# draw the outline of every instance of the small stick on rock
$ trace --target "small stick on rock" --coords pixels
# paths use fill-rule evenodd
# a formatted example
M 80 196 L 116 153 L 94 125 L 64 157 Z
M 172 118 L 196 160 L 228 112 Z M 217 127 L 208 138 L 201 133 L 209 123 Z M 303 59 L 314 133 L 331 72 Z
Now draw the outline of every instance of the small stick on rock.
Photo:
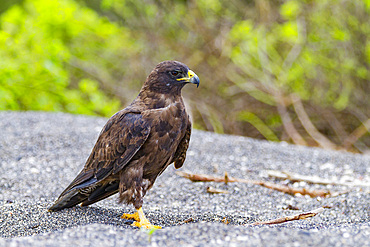
M 229 193 L 228 191 L 214 188 L 212 187 L 207 187 L 207 193 L 215 194 L 228 193 Z
M 180 176 L 188 179 L 192 181 L 193 182 L 225 182 L 225 176 L 223 177 L 213 176 L 201 174 L 194 174 L 180 171 L 176 171 L 176 174 Z M 237 180 L 228 177 L 228 182 L 237 182 Z
M 313 217 L 320 213 L 324 211 L 324 209 L 325 208 L 321 207 L 314 210 L 310 211 L 295 215 L 283 217 L 267 221 L 262 221 L 251 224 L 249 224 L 253 226 L 260 225 L 264 225 L 279 224 L 284 223 L 290 221 L 306 219 L 312 217 Z
M 308 195 L 311 197 L 326 197 L 331 195 L 331 191 L 321 190 L 310 190 L 303 188 L 293 188 L 285 185 L 281 185 L 263 181 L 259 181 L 242 179 L 235 178 L 225 175 L 225 177 L 205 175 L 201 174 L 194 174 L 178 171 L 177 170 L 176 174 L 185 178 L 187 178 L 193 182 L 236 182 L 253 184 L 262 186 L 271 189 L 286 193 L 292 195 L 299 194 L 304 195 Z
M 359 181 L 347 182 L 336 181 L 328 179 L 317 177 L 319 176 L 310 176 L 293 173 L 282 171 L 273 170 L 269 170 L 267 174 L 271 177 L 282 179 L 288 179 L 293 182 L 297 182 L 301 181 L 314 184 L 331 185 L 340 185 L 352 187 L 356 186 L 363 187 L 370 187 L 370 183 L 366 182 Z
M 303 188 L 295 188 L 285 185 L 281 185 L 268 182 L 260 181 L 255 181 L 254 185 L 255 184 L 260 185 L 264 187 L 282 192 L 292 195 L 300 194 L 303 195 L 308 195 L 311 197 L 327 197 L 331 195 L 331 192 L 326 190 L 321 190 L 315 189 L 317 190 L 311 190 Z
M 185 220 L 184 221 L 179 223 L 181 225 L 182 224 L 186 224 L 194 221 L 194 219 L 193 218 L 189 218 Z

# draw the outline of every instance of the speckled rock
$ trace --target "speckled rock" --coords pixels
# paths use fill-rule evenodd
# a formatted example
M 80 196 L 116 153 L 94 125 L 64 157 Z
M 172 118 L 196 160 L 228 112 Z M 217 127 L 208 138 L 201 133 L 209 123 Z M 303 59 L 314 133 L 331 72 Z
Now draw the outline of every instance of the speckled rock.
M 351 187 L 327 185 L 313 185 L 302 182 L 291 184 L 296 187 L 350 192 L 335 197 L 319 199 L 305 196 L 292 196 L 256 185 L 236 183 L 193 183 L 176 175 L 173 166 L 169 167 L 157 180 L 153 188 L 144 199 L 144 210 L 153 224 L 162 225 L 163 229 L 150 233 L 131 226 L 129 221 L 121 220 L 120 214 L 135 211 L 131 206 L 117 204 L 117 195 L 85 208 L 77 207 L 52 213 L 46 210 L 81 169 L 91 150 L 102 127 L 108 119 L 57 113 L 29 112 L 0 112 L 0 246 L 176 246 L 242 246 L 370 246 L 370 196 L 369 187 L 363 186 Z M 370 156 L 255 140 L 243 137 L 223 135 L 194 130 L 185 164 L 180 170 L 213 175 L 223 175 L 226 170 L 229 176 L 250 179 L 287 183 L 267 177 L 267 170 L 281 170 L 343 181 L 370 182 Z M 302 220 L 271 226 L 249 226 L 254 222 L 295 214 L 317 208 L 327 206 L 324 212 L 308 220 Z M 210 194 L 206 191 L 208 186 L 228 191 L 228 194 Z M 294 206 L 300 210 L 286 210 Z

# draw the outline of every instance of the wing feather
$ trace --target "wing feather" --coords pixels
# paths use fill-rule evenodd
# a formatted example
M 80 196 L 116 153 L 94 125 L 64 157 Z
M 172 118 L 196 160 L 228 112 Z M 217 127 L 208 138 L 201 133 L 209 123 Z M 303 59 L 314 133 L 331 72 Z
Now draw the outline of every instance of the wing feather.
M 127 112 L 121 111 L 111 117 L 102 130 L 94 147 L 86 163 L 84 168 L 63 192 L 55 203 L 49 210 L 55 211 L 67 207 L 71 207 L 87 199 L 94 190 L 97 185 L 109 176 L 117 173 L 127 165 L 127 164 L 146 141 L 150 132 L 150 124 L 144 120 L 141 114 L 136 112 Z M 78 192 L 84 193 L 87 196 L 83 197 Z M 104 195 L 99 195 L 99 197 L 104 197 Z
M 191 123 L 192 122 L 188 121 L 187 128 L 185 134 L 177 148 L 173 159 L 172 159 L 171 163 L 174 162 L 174 165 L 176 169 L 182 167 L 186 157 L 186 153 L 189 146 L 190 137 L 191 133 Z

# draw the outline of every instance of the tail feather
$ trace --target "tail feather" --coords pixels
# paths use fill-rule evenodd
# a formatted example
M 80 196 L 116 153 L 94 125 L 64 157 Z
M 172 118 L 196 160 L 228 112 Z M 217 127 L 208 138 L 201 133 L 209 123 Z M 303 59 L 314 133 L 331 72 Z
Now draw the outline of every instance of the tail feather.
M 94 203 L 104 199 L 118 192 L 119 188 L 119 181 L 114 181 L 112 182 L 101 186 L 92 192 L 87 199 L 83 202 L 82 202 L 81 206 L 87 206 Z
M 57 211 L 61 210 L 65 208 L 69 208 L 75 206 L 80 203 L 84 201 L 88 198 L 88 194 L 80 193 L 82 192 L 78 190 L 74 190 L 70 192 L 59 198 L 58 199 L 48 210 L 49 211 Z
M 51 211 L 57 211 L 75 206 L 81 203 L 81 206 L 86 206 L 92 204 L 108 197 L 118 192 L 119 186 L 119 181 L 113 181 L 106 184 L 102 184 L 98 186 L 90 186 L 86 188 L 76 188 L 69 191 L 60 197 L 58 199 L 48 210 Z

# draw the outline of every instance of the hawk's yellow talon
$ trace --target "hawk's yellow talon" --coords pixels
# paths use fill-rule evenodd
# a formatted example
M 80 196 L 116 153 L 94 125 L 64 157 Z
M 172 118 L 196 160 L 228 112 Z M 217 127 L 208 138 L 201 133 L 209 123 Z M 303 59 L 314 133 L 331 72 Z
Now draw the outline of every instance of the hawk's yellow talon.
M 140 221 L 140 220 L 139 216 L 137 212 L 133 213 L 135 214 L 125 214 L 127 213 L 122 214 L 121 218 L 124 219 L 131 219 L 136 221 Z
M 135 221 L 132 225 L 140 228 L 151 229 L 161 229 L 162 227 L 160 226 L 152 225 L 145 216 L 144 212 L 143 212 L 142 208 L 139 208 L 136 213 L 132 214 L 123 214 L 121 217 L 121 218 L 126 219 L 134 219 Z

